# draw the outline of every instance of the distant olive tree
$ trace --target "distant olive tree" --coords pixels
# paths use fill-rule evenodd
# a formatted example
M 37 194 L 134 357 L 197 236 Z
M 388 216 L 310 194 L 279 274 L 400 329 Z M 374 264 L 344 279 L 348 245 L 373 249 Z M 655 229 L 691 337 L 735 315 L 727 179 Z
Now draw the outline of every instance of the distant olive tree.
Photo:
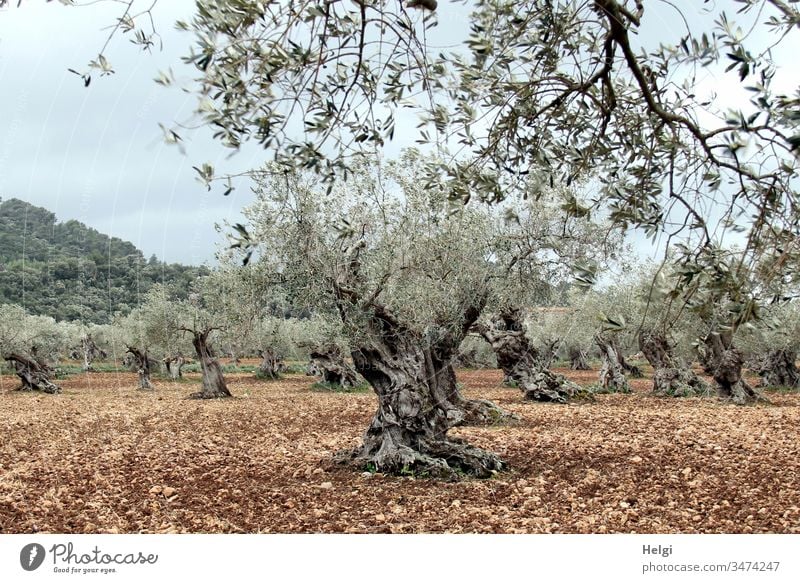
M 55 370 L 52 365 L 55 364 L 67 338 L 62 329 L 52 317 L 31 315 L 21 306 L 3 303 L 0 307 L 0 357 L 6 362 L 21 381 L 20 391 L 40 391 L 51 394 L 60 393 L 62 389 L 52 381 Z

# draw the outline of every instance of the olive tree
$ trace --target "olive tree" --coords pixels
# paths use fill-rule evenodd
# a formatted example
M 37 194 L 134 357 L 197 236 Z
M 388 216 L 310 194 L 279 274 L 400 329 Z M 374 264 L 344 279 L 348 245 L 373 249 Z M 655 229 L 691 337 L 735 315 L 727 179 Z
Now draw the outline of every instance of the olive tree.
M 54 371 L 51 365 L 58 357 L 66 339 L 63 328 L 58 325 L 52 317 L 30 315 L 22 306 L 3 303 L 0 307 L 0 357 L 10 365 L 21 382 L 20 391 L 39 391 L 52 394 L 61 393 L 61 388 L 52 381 Z
M 742 348 L 749 357 L 748 367 L 759 375 L 761 386 L 767 387 L 800 388 L 800 372 L 796 364 L 798 352 L 800 348 L 800 310 L 795 300 L 784 300 L 766 307 L 758 326 L 751 330 L 741 341 Z
M 555 290 L 572 280 L 575 271 L 590 265 L 607 265 L 617 257 L 621 242 L 620 232 L 603 221 L 591 221 L 588 216 L 570 217 L 563 214 L 563 207 L 576 203 L 575 191 L 567 188 L 539 188 L 534 184 L 522 191 L 526 197 L 521 201 L 507 200 L 494 205 L 490 233 L 495 275 L 490 281 L 489 305 L 491 314 L 477 323 L 476 329 L 495 350 L 498 366 L 503 369 L 507 380 L 518 385 L 526 399 L 564 403 L 575 397 L 587 397 L 586 390 L 549 369 L 556 349 L 564 339 L 564 333 L 541 339 L 542 350 L 534 345 L 527 323 L 532 308 L 546 304 Z
M 312 318 L 307 319 L 300 334 L 296 333 L 296 342 L 307 352 L 308 362 L 306 372 L 307 376 L 318 376 L 324 386 L 331 388 L 343 388 L 354 387 L 363 382 L 347 357 L 350 351 L 347 339 L 343 333 L 341 322 L 337 314 L 323 311 L 318 309 Z
M 107 343 L 108 325 L 87 324 L 76 322 L 60 322 L 59 324 L 63 329 L 66 336 L 68 345 L 66 354 L 70 359 L 83 361 L 83 371 L 93 371 L 93 362 L 98 359 L 105 359 L 108 355 L 104 347 Z
M 187 307 L 184 302 L 177 301 L 172 292 L 167 286 L 156 284 L 143 296 L 141 304 L 124 316 L 118 314 L 112 323 L 113 345 L 115 354 L 125 354 L 133 370 L 137 372 L 139 389 L 152 389 L 151 375 L 160 362 L 171 379 L 176 380 L 182 376 L 182 367 L 191 348 L 180 329 L 186 320 Z
M 417 154 L 408 153 L 405 164 L 367 165 L 328 192 L 309 176 L 284 173 L 266 174 L 257 191 L 259 201 L 245 212 L 250 220 L 253 240 L 262 245 L 259 260 L 279 272 L 295 302 L 302 302 L 322 313 L 337 313 L 341 332 L 348 341 L 355 370 L 370 383 L 378 397 L 378 409 L 360 447 L 345 456 L 356 463 L 389 472 L 413 471 L 454 478 L 459 472 L 486 477 L 503 466 L 494 454 L 447 438 L 449 428 L 474 418 L 494 421 L 506 414 L 488 401 L 468 401 L 459 392 L 452 363 L 461 342 L 486 306 L 493 267 L 487 237 L 491 232 L 483 214 L 474 209 L 451 205 L 443 194 L 420 188 L 412 173 L 419 161 Z

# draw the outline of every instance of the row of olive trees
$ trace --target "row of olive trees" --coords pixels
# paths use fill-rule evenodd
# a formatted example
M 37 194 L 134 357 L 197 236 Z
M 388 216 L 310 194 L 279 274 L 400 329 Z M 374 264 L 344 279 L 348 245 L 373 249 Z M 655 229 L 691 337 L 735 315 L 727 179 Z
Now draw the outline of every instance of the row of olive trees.
M 197 283 L 214 305 L 213 310 L 198 311 L 188 302 L 178 302 L 167 289 L 159 285 L 143 298 L 142 305 L 130 315 L 116 318 L 114 325 L 81 324 L 77 322 L 56 322 L 51 318 L 29 315 L 19 306 L 2 306 L 3 332 L 0 339 L 4 355 L 12 367 L 39 361 L 46 367 L 60 359 L 78 360 L 90 372 L 96 359 L 133 360 L 132 350 L 149 354 L 143 370 L 148 373 L 158 362 L 163 372 L 175 380 L 182 376 L 182 367 L 194 352 L 186 327 L 201 318 L 216 325 L 212 340 L 235 362 L 239 356 L 260 356 L 259 377 L 278 378 L 284 356 L 296 360 L 310 358 L 323 376 L 330 374 L 334 383 L 347 385 L 335 377 L 336 367 L 348 369 L 344 355 L 349 349 L 336 321 L 321 314 L 301 319 L 286 316 L 276 300 L 259 308 L 255 298 L 267 286 L 257 264 L 245 267 L 228 264 Z M 574 370 L 590 370 L 589 358 L 600 359 L 609 368 L 601 339 L 614 347 L 622 372 L 639 377 L 637 367 L 626 362 L 625 356 L 636 352 L 657 370 L 672 362 L 685 368 L 696 359 L 708 370 L 703 339 L 708 335 L 710 324 L 688 309 L 666 329 L 663 323 L 670 310 L 670 303 L 661 301 L 667 277 L 663 267 L 646 265 L 630 268 L 610 284 L 586 293 L 574 288 L 558 307 L 529 307 L 523 322 L 532 354 L 548 367 L 554 359 L 566 360 Z M 800 382 L 794 363 L 800 343 L 800 313 L 796 303 L 782 302 L 768 307 L 759 326 L 749 326 L 737 336 L 748 367 L 760 375 L 765 386 L 797 387 Z M 654 391 L 658 394 L 685 395 L 707 392 L 708 387 L 689 373 L 656 374 Z M 462 341 L 457 358 L 459 366 L 494 366 L 498 359 L 489 355 L 491 345 L 483 341 L 476 328 Z M 149 387 L 149 373 L 142 376 L 142 387 Z
M 261 310 L 243 296 L 255 274 L 253 269 L 221 269 L 195 282 L 196 291 L 189 301 L 180 300 L 167 286 L 155 285 L 142 299 L 139 306 L 127 315 L 119 315 L 108 325 L 83 324 L 76 322 L 57 322 L 49 317 L 31 315 L 18 305 L 0 305 L 0 356 L 21 380 L 23 389 L 55 393 L 60 390 L 53 380 L 58 362 L 77 360 L 85 372 L 94 371 L 97 359 L 126 365 L 138 373 L 138 384 L 141 389 L 153 389 L 151 375 L 157 369 L 173 380 L 181 379 L 184 364 L 196 359 L 203 374 L 203 390 L 193 396 L 205 398 L 230 396 L 216 354 L 224 354 L 236 360 L 238 356 L 260 356 L 262 360 L 257 372 L 260 377 L 276 378 L 283 369 L 283 358 L 304 359 L 315 350 L 325 353 L 321 347 L 337 347 L 335 332 L 317 317 L 302 318 L 288 317 L 273 305 Z

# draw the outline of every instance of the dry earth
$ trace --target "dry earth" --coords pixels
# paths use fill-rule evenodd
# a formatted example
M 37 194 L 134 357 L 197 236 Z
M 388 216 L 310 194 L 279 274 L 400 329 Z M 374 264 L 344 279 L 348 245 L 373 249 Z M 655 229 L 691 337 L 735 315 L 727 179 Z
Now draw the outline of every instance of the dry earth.
M 800 532 L 800 395 L 770 394 L 772 405 L 743 407 L 721 404 L 712 399 L 660 399 L 648 395 L 649 381 L 636 381 L 633 395 L 600 395 L 595 403 L 565 406 L 523 403 L 517 390 L 500 386 L 499 371 L 460 371 L 468 396 L 489 398 L 522 417 L 516 426 L 457 429 L 452 433 L 500 454 L 512 469 L 490 480 L 449 483 L 359 473 L 330 464 L 331 453 L 357 444 L 376 404 L 373 394 L 312 393 L 308 376 L 293 375 L 281 381 L 261 382 L 248 375 L 228 375 L 235 399 L 205 402 L 185 400 L 194 383 L 161 381 L 153 394 L 136 391 L 134 374 L 99 373 L 75 376 L 61 382 L 65 392 L 58 396 L 15 393 L 15 378 L 0 377 L 0 532 L 502 532 L 506 533 L 599 532 Z M 596 381 L 596 372 L 570 375 L 584 384 Z

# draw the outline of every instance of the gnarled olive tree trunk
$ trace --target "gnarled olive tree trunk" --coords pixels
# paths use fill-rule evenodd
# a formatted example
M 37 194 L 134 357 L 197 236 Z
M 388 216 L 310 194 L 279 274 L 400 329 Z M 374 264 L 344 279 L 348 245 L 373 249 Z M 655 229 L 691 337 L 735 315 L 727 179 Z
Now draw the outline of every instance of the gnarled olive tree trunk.
M 517 309 L 509 309 L 502 312 L 492 320 L 490 324 L 480 323 L 476 325 L 477 330 L 494 349 L 499 367 L 504 371 L 506 382 L 515 383 L 522 391 L 525 398 L 531 400 L 564 403 L 573 398 L 586 396 L 587 392 L 583 388 L 560 375 L 554 373 L 543 366 L 542 359 L 526 335 L 521 312 Z
M 390 473 L 413 473 L 452 480 L 463 474 L 487 478 L 504 467 L 502 461 L 494 454 L 447 437 L 447 430 L 463 421 L 460 411 L 450 403 L 454 379 L 446 367 L 437 369 L 431 360 L 429 350 L 424 349 L 424 339 L 402 325 L 383 305 L 373 305 L 366 319 L 372 341 L 353 350 L 352 355 L 355 368 L 372 386 L 378 397 L 378 408 L 359 448 L 345 455 L 359 465 Z
M 214 354 L 208 338 L 214 328 L 206 328 L 202 330 L 183 329 L 193 334 L 192 341 L 197 357 L 201 364 L 202 376 L 202 391 L 189 394 L 189 398 L 198 399 L 209 399 L 231 397 L 231 393 L 227 387 L 221 367 Z
M 127 353 L 131 354 L 132 364 L 138 375 L 138 389 L 147 390 L 153 389 L 150 378 L 151 374 L 152 359 L 148 355 L 146 350 L 141 350 L 135 347 L 127 346 Z
M 568 348 L 568 356 L 570 360 L 570 366 L 571 370 L 591 370 L 588 360 L 588 355 L 586 350 L 584 350 L 578 346 L 573 345 Z
M 611 348 L 616 355 L 616 360 L 623 373 L 627 373 L 631 378 L 643 378 L 644 375 L 638 366 L 630 364 L 627 360 L 619 346 L 618 338 L 613 334 L 605 337 L 605 341 L 609 343 Z
M 465 309 L 461 327 L 443 332 L 449 328 L 442 324 L 435 332 L 436 337 L 429 336 L 426 342 L 426 356 L 428 369 L 435 378 L 435 384 L 440 387 L 444 398 L 442 405 L 447 411 L 447 415 L 454 425 L 471 425 L 476 426 L 495 425 L 517 420 L 517 416 L 505 410 L 488 400 L 480 399 L 467 399 L 462 395 L 457 380 L 454 364 L 458 362 L 458 349 L 464 338 L 479 316 L 485 304 L 485 296 L 481 296 Z
M 285 369 L 285 367 L 282 356 L 277 353 L 273 348 L 266 348 L 258 352 L 262 360 L 256 372 L 256 377 L 263 379 L 275 380 L 280 378 L 282 373 Z
M 760 385 L 767 387 L 777 387 L 796 388 L 800 387 L 800 370 L 796 367 L 797 351 L 786 349 L 773 349 L 756 358 L 751 369 L 759 375 L 761 380 Z
M 631 393 L 631 388 L 625 376 L 617 343 L 615 339 L 606 337 L 601 332 L 594 335 L 594 340 L 601 351 L 602 365 L 599 375 L 600 384 L 605 391 L 620 393 Z
M 723 332 L 713 332 L 704 339 L 703 361 L 705 367 L 713 377 L 716 383 L 719 397 L 737 404 L 747 404 L 767 400 L 744 379 L 742 375 L 744 358 L 741 352 L 733 346 L 733 336 L 730 331 Z
M 2 357 L 14 367 L 15 373 L 21 380 L 21 385 L 18 390 L 25 391 L 39 391 L 50 394 L 56 394 L 62 391 L 61 387 L 49 380 L 53 370 L 43 362 L 37 359 L 28 357 L 17 353 L 11 353 Z
M 542 342 L 541 347 L 537 352 L 539 356 L 539 361 L 542 368 L 549 369 L 557 358 L 557 354 L 560 343 L 560 341 L 555 339 L 547 339 Z
M 80 350 L 80 354 L 84 361 L 83 370 L 87 372 L 93 371 L 93 362 L 98 358 L 106 358 L 107 354 L 105 351 L 98 347 L 91 334 L 87 334 L 81 339 Z
M 182 355 L 178 354 L 179 355 L 168 356 L 163 359 L 163 362 L 167 373 L 173 381 L 182 378 L 182 367 L 185 365 L 186 361 Z
M 314 375 L 322 376 L 322 382 L 331 385 L 335 385 L 343 387 L 353 387 L 359 384 L 358 376 L 353 366 L 347 362 L 341 349 L 336 344 L 326 344 L 312 349 L 309 354 L 310 361 L 309 366 L 309 371 L 314 371 Z
M 358 466 L 395 474 L 412 473 L 453 480 L 463 475 L 487 478 L 505 466 L 495 454 L 448 437 L 447 430 L 464 421 L 464 412 L 455 402 L 453 393 L 458 391 L 451 362 L 469 326 L 450 331 L 437 338 L 437 331 L 427 337 L 407 327 L 385 306 L 376 300 L 381 289 L 367 296 L 357 291 L 363 284 L 359 270 L 359 253 L 364 246 L 363 242 L 350 249 L 347 264 L 333 283 L 340 315 L 345 323 L 359 329 L 358 342 L 351 352 L 355 369 L 370 383 L 378 398 L 378 408 L 364 436 L 362 445 L 351 451 L 341 452 L 336 458 Z M 479 314 L 485 301 L 485 294 L 478 306 L 472 306 Z
M 638 342 L 640 350 L 649 363 L 653 368 L 653 394 L 660 396 L 669 396 L 682 397 L 706 395 L 710 392 L 709 384 L 699 377 L 686 365 L 673 355 L 673 346 L 664 334 L 654 330 L 643 330 L 639 334 Z

